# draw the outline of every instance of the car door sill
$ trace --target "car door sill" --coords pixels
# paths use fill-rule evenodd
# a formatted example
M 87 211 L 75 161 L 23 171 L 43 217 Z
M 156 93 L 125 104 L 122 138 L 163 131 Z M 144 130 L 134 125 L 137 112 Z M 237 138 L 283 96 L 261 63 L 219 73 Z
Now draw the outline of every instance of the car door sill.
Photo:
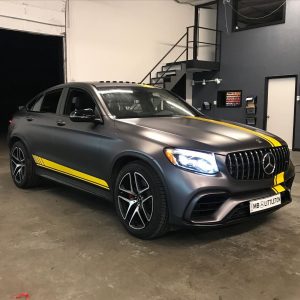
M 59 183 L 65 185 L 69 186 L 73 188 L 81 190 L 90 194 L 92 194 L 109 201 L 112 201 L 112 196 L 110 191 L 102 189 L 102 188 L 95 186 L 92 185 L 72 178 L 46 169 L 38 168 L 37 170 L 37 174 L 42 177 Z

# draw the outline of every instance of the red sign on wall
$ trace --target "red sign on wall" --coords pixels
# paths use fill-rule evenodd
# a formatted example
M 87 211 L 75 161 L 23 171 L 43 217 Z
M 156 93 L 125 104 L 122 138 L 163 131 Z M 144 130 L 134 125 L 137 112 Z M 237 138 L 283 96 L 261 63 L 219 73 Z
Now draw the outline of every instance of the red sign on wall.
M 240 91 L 227 91 L 226 94 L 225 103 L 226 107 L 240 107 L 241 105 L 242 96 L 242 92 Z

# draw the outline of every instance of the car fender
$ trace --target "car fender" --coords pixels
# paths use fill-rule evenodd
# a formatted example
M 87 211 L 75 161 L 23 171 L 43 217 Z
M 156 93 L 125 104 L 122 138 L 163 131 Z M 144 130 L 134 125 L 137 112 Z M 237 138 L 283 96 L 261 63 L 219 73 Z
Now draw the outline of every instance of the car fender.
M 125 151 L 120 153 L 114 158 L 110 172 L 110 174 L 113 174 L 113 171 L 118 161 L 123 158 L 128 157 L 137 158 L 135 159 L 143 161 L 152 167 L 158 175 L 164 185 L 167 197 L 167 201 L 168 209 L 170 213 L 172 211 L 171 202 L 172 201 L 168 201 L 169 198 L 170 200 L 170 195 L 167 184 L 163 175 L 163 172 L 162 168 L 158 162 L 149 155 L 145 153 L 141 153 L 141 152 L 129 150 L 130 151 Z M 110 183 L 113 184 L 113 182 Z
M 12 146 L 11 141 L 15 139 L 19 140 L 23 143 L 27 150 L 28 150 L 29 154 L 32 154 L 31 147 L 30 147 L 28 142 L 24 136 L 16 134 L 14 134 L 8 137 L 8 143 L 9 147 Z

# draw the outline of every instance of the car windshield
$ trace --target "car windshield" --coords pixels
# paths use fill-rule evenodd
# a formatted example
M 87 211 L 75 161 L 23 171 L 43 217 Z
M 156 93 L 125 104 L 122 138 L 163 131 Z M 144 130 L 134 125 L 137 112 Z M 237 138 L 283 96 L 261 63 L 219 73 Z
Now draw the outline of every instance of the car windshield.
M 184 101 L 165 90 L 156 88 L 138 87 L 105 87 L 97 89 L 103 99 L 107 107 L 112 115 L 119 119 L 126 118 L 135 118 L 158 117 L 192 116 L 200 115 L 197 110 L 185 103 Z

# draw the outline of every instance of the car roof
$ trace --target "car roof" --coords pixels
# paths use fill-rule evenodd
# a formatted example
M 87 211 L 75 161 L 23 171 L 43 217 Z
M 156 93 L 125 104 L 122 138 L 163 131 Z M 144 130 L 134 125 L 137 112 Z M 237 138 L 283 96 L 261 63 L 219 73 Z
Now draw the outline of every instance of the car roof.
M 95 82 L 70 82 L 57 85 L 50 88 L 49 90 L 60 88 L 68 87 L 72 87 L 89 86 L 93 86 L 97 88 L 104 87 L 151 87 L 149 86 L 151 85 L 143 84 L 139 84 L 134 82 L 122 81 L 101 81 L 97 82 L 93 81 Z M 155 88 L 159 88 L 160 87 L 155 87 Z M 154 88 L 154 86 L 151 86 L 152 87 Z

